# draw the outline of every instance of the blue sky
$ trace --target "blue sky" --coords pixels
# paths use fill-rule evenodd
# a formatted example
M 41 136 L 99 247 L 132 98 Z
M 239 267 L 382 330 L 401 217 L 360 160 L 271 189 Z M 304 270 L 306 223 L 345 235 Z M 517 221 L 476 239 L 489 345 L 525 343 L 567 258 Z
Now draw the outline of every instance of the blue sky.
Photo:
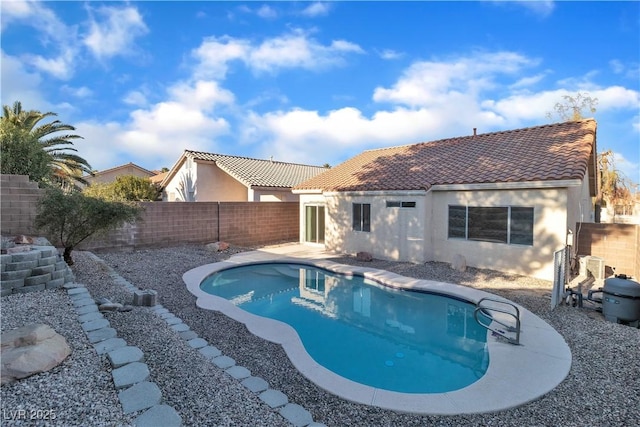
M 447 2 L 192 2 L 186 1 L 98 2 L 32 2 L 5 0 L 1 2 L 1 97 L 3 106 L 19 100 L 25 109 L 56 112 L 60 121 L 73 125 L 84 139 L 75 146 L 97 171 L 133 161 L 146 169 L 170 168 L 185 149 L 319 165 L 336 165 L 363 150 L 459 136 L 518 128 L 551 123 L 547 115 L 564 96 L 583 92 L 597 99 L 598 151 L 614 150 L 617 167 L 633 181 L 640 182 L 640 2 L 491 1 Z

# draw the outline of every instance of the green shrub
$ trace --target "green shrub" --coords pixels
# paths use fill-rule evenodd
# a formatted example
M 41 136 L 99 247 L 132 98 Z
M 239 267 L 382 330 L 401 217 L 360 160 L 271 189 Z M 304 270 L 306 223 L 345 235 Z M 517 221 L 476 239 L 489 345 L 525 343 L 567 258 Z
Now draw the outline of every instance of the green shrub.
M 157 187 L 146 178 L 129 175 L 118 176 L 114 182 L 106 184 L 102 183 L 96 183 L 86 187 L 83 191 L 86 195 L 112 201 L 154 201 L 158 199 L 159 191 Z
M 43 149 L 37 138 L 26 130 L 22 129 L 7 121 L 2 121 L 0 127 L 0 168 L 2 174 L 7 174 L 28 175 L 31 181 L 37 182 L 41 185 L 49 181 L 52 174 L 52 169 L 50 165 L 50 156 Z
M 71 253 L 76 246 L 91 236 L 105 233 L 126 223 L 135 221 L 140 219 L 142 208 L 136 205 L 119 202 L 112 202 L 92 197 L 76 192 L 66 194 L 59 188 L 48 188 L 39 203 L 35 223 L 37 228 L 47 233 L 54 244 L 64 247 L 64 259 L 68 265 L 73 265 Z

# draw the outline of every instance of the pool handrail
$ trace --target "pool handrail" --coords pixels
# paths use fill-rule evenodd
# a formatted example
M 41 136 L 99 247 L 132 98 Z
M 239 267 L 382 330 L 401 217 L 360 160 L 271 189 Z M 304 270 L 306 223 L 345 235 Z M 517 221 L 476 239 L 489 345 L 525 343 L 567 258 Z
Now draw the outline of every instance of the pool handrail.
M 519 345 L 520 341 L 520 333 L 521 327 L 520 312 L 518 308 L 515 304 L 509 302 L 488 297 L 483 297 L 477 303 L 474 312 L 474 318 L 480 325 L 494 333 L 506 339 L 510 344 Z M 515 326 L 509 325 L 491 315 L 491 311 L 505 314 L 511 317 L 515 320 Z M 481 321 L 478 314 L 481 313 L 496 323 L 502 326 L 506 329 L 506 332 L 491 326 L 491 324 L 486 324 Z M 486 305 L 481 305 L 485 301 L 506 305 L 516 311 L 514 312 L 494 307 L 490 307 Z M 506 334 L 508 333 L 515 333 L 515 338 Z

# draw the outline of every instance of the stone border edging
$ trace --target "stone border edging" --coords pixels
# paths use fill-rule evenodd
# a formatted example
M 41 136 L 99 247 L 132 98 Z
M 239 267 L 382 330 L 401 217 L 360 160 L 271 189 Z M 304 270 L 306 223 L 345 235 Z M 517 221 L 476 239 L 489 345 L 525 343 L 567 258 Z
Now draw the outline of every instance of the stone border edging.
M 144 354 L 138 347 L 128 346 L 125 340 L 117 337 L 117 331 L 110 327 L 110 322 L 98 311 L 98 306 L 85 286 L 77 283 L 68 283 L 63 286 L 66 290 L 78 315 L 78 319 L 84 332 L 98 355 L 106 355 L 112 367 L 112 377 L 124 413 L 128 414 L 144 410 L 142 414 L 135 418 L 134 424 L 139 427 L 154 427 L 161 425 L 168 427 L 182 427 L 182 419 L 175 409 L 162 403 L 162 395 L 160 389 L 155 383 L 148 381 L 150 374 L 148 367 L 144 362 Z
M 158 304 L 150 308 L 158 316 L 191 347 L 196 350 L 213 364 L 238 381 L 246 388 L 258 396 L 267 405 L 296 427 L 326 427 L 323 423 L 314 422 L 311 413 L 298 404 L 290 403 L 288 397 L 280 391 L 270 388 L 268 382 L 262 378 L 253 376 L 247 368 L 237 365 L 233 358 L 223 355 L 219 349 L 200 337 L 186 324 L 162 305 Z M 134 292 L 140 290 L 121 276 L 96 255 L 91 252 L 87 252 L 94 260 L 101 263 L 106 268 L 109 275 L 115 282 Z M 168 426 L 165 422 L 166 418 L 154 418 L 154 420 L 163 420 L 163 424 L 154 423 L 144 424 L 144 426 L 155 426 L 159 425 Z M 157 407 L 167 405 L 156 405 L 140 416 L 135 420 L 137 421 Z M 174 411 L 172 407 L 166 407 Z M 162 409 L 163 412 L 169 409 Z M 119 348 L 127 345 L 123 344 Z

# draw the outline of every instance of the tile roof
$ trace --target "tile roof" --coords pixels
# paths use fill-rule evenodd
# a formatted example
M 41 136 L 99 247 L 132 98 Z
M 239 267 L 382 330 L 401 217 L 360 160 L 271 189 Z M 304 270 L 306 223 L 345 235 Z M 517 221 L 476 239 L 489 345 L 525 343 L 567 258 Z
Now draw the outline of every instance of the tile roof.
M 218 154 L 185 150 L 185 156 L 196 160 L 211 161 L 215 162 L 218 167 L 241 182 L 250 187 L 271 187 L 290 188 L 302 182 L 310 179 L 318 175 L 327 170 L 323 167 L 268 160 Z
M 560 123 L 507 131 L 482 134 L 366 151 L 295 187 L 295 190 L 350 191 L 403 190 L 425 190 L 434 185 L 451 184 L 494 183 L 582 179 L 587 173 L 594 178 L 596 132 L 597 124 L 592 118 L 579 121 Z
M 150 177 L 149 178 L 152 183 L 156 184 L 160 184 L 165 178 L 168 174 L 170 172 L 166 171 L 168 172 L 159 172 L 156 174 Z

